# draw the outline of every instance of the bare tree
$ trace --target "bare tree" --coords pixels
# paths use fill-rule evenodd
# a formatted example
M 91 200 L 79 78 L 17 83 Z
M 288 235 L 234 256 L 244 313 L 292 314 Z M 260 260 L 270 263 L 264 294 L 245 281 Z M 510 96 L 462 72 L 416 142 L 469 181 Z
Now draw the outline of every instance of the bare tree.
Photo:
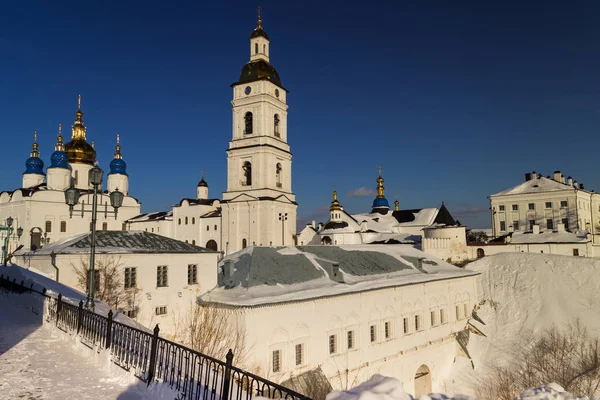
M 106 303 L 116 310 L 118 309 L 137 310 L 138 296 L 139 289 L 135 288 L 125 288 L 124 281 L 124 264 L 119 257 L 112 255 L 98 255 L 94 264 L 95 276 L 95 295 L 94 297 Z M 78 265 L 70 263 L 76 275 L 78 287 L 85 292 L 87 292 L 89 283 L 89 260 L 82 257 Z
M 525 389 L 555 382 L 574 395 L 591 397 L 600 393 L 600 343 L 598 337 L 590 337 L 587 330 L 578 320 L 561 330 L 554 326 L 537 335 L 525 335 L 514 347 L 511 364 L 505 365 L 493 365 L 488 367 L 488 372 L 481 381 L 475 384 L 476 393 L 480 398 L 509 400 L 514 398 Z
M 236 366 L 243 368 L 247 367 L 249 349 L 247 344 L 245 328 L 236 325 L 232 317 L 231 311 L 222 308 L 211 304 L 192 304 L 188 313 L 185 325 L 186 329 L 186 344 L 199 352 L 220 360 L 224 360 L 229 349 L 231 349 L 234 355 L 234 362 Z

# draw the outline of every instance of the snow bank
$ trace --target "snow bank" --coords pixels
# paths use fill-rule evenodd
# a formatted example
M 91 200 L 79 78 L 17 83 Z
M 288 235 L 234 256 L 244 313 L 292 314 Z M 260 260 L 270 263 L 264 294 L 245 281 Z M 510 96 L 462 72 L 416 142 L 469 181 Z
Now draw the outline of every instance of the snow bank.
M 477 313 L 485 325 L 471 319 L 470 322 L 482 331 L 487 337 L 471 334 L 467 348 L 473 360 L 473 367 L 467 358 L 458 357 L 442 386 L 449 392 L 473 394 L 473 384 L 485 381 L 486 367 L 492 363 L 499 365 L 507 365 L 514 357 L 514 343 L 531 333 L 536 334 L 555 325 L 560 328 L 578 318 L 592 336 L 600 335 L 600 259 L 528 253 L 505 253 L 487 257 L 470 264 L 468 269 L 481 273 L 478 282 L 479 309 Z
M 376 374 L 367 381 L 352 389 L 345 391 L 334 391 L 327 395 L 326 400 L 416 400 L 411 395 L 405 392 L 400 381 L 394 378 L 384 376 Z M 577 397 L 565 392 L 562 387 L 554 383 L 540 387 L 526 390 L 515 400 L 588 400 L 591 398 L 585 397 Z M 422 395 L 417 399 L 422 400 L 475 400 L 477 398 L 463 395 L 456 395 L 453 397 L 442 394 L 433 393 L 428 395 Z

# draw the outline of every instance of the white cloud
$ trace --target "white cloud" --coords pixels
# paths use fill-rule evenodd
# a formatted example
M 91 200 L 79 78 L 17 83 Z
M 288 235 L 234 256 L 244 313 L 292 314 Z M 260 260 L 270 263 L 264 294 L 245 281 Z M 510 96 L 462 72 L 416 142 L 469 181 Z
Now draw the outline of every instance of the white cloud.
M 376 195 L 375 191 L 371 189 L 367 188 L 363 186 L 353 191 L 349 192 L 348 191 L 348 196 L 351 197 L 369 196 L 373 196 Z

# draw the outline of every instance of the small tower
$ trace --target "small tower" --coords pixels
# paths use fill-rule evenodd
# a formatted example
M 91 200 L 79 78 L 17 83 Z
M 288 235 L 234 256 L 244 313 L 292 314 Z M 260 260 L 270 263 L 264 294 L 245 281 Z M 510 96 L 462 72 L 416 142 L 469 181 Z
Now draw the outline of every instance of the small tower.
M 333 199 L 330 205 L 329 212 L 330 210 L 330 221 L 334 222 L 338 222 L 341 221 L 341 216 L 343 208 L 339 202 L 337 198 L 337 192 L 335 189 L 333 192 Z
M 123 160 L 121 152 L 120 140 L 120 136 L 118 133 L 116 136 L 116 143 L 114 157 L 110 164 L 110 171 L 108 175 L 108 191 L 113 192 L 118 189 L 121 192 L 126 196 L 128 193 L 128 176 L 126 170 L 127 166 L 125 161 Z
M 37 136 L 37 132 L 34 132 L 34 139 L 31 153 L 29 158 L 25 161 L 26 170 L 23 174 L 22 185 L 23 188 L 29 188 L 43 183 L 45 178 L 45 174 L 43 170 L 44 166 L 43 161 L 39 158 L 40 154 L 38 149 Z
M 47 187 L 52 190 L 63 191 L 67 189 L 70 185 L 71 168 L 68 162 L 68 157 L 64 149 L 62 131 L 62 124 L 58 124 L 58 130 L 57 143 L 55 146 L 55 150 L 51 157 L 51 164 L 47 171 Z
M 397 197 L 396 195 L 396 199 L 394 203 L 394 211 L 399 211 L 399 202 Z
M 384 186 L 383 184 L 384 180 L 382 177 L 381 167 L 379 167 L 379 174 L 377 180 L 377 195 L 373 202 L 372 209 L 372 213 L 378 213 L 386 215 L 389 210 L 389 203 L 385 197 L 384 190 Z
M 73 182 L 76 188 L 85 190 L 89 189 L 89 170 L 93 167 L 96 160 L 96 153 L 93 146 L 86 142 L 86 128 L 83 119 L 83 113 L 81 110 L 81 94 L 78 97 L 78 108 L 76 114 L 76 119 L 72 127 L 72 139 L 64 145 L 68 158 L 69 164 L 71 165 Z
M 204 179 L 204 167 L 201 171 L 201 179 L 198 184 L 197 187 L 197 199 L 202 200 L 207 200 L 208 198 L 208 187 L 207 183 Z
M 265 60 L 268 64 L 269 60 L 269 46 L 270 42 L 269 38 L 267 34 L 263 29 L 262 25 L 261 10 L 259 6 L 258 10 L 257 23 L 257 27 L 253 31 L 250 36 L 250 55 L 251 53 L 250 61 Z

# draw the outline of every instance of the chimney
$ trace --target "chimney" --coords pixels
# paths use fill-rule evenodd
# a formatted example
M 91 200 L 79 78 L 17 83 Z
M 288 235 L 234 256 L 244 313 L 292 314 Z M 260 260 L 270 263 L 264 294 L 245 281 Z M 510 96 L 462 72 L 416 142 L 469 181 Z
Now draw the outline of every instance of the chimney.
M 586 190 L 584 188 L 584 184 L 582 183 L 580 183 L 579 188 L 582 190 Z
M 234 261 L 232 260 L 227 260 L 224 262 L 223 271 L 224 277 L 229 278 L 233 276 L 234 270 Z
M 558 223 L 557 226 L 557 232 L 563 232 L 565 231 L 565 227 L 563 223 Z
M 572 187 L 573 185 L 573 179 L 570 175 L 567 179 L 568 185 Z
M 531 173 L 526 173 L 525 176 L 525 181 L 529 181 L 533 178 L 532 177 Z
M 318 231 L 321 231 L 323 228 L 323 223 L 321 222 L 319 222 L 318 227 Z
M 554 174 L 554 180 L 558 182 L 562 181 L 561 180 L 561 172 L 559 171 L 555 171 Z
M 579 185 L 577 181 L 574 181 L 573 186 L 577 189 L 579 189 Z
M 316 230 L 316 224 L 315 220 L 312 220 L 311 224 L 314 230 L 315 228 Z
M 368 228 L 368 226 L 367 221 L 362 221 L 361 224 L 361 232 L 366 232 Z
M 539 234 L 540 232 L 540 226 L 536 224 L 534 226 L 533 224 L 532 234 Z
M 332 265 L 332 280 L 339 283 L 344 283 L 343 276 L 339 268 L 339 263 L 335 262 L 333 262 Z
M 535 179 L 533 180 L 537 179 L 537 174 L 534 170 L 532 173 L 532 179 Z
M 560 182 L 564 184 L 565 182 L 565 178 L 563 174 L 561 172 L 561 177 Z

